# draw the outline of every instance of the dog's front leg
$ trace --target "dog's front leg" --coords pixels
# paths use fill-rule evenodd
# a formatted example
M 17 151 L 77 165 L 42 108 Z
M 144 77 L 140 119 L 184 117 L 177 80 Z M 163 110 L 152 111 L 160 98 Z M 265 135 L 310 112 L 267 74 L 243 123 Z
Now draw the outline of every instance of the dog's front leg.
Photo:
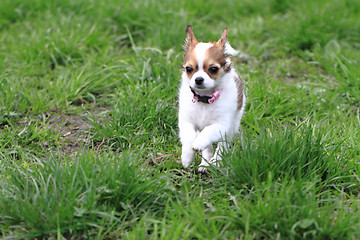
M 192 146 L 194 150 L 201 151 L 202 151 L 212 143 L 220 141 L 225 135 L 227 131 L 221 124 L 213 124 L 204 128 L 196 138 Z
M 193 143 L 197 135 L 197 134 L 194 128 L 193 124 L 192 124 L 188 122 L 182 122 L 179 124 L 180 134 L 180 138 L 182 145 L 182 151 L 181 158 L 184 168 L 188 168 L 194 160 L 195 152 L 193 148 Z

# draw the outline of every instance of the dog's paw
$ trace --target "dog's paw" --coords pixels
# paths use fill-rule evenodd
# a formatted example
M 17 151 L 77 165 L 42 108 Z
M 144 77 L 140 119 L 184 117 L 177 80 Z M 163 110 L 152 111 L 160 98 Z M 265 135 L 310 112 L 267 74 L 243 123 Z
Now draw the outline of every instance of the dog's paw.
M 182 159 L 182 164 L 184 168 L 187 168 L 191 165 L 192 161 L 190 160 L 186 160 Z
M 202 159 L 202 160 L 198 168 L 198 172 L 201 173 L 208 173 L 209 171 L 208 166 L 209 168 L 209 164 L 206 159 Z
M 209 171 L 207 167 L 203 166 L 204 167 L 200 166 L 198 169 L 198 172 L 201 173 L 208 173 Z
M 182 156 L 181 157 L 182 164 L 184 168 L 188 168 L 190 166 L 194 159 L 194 152 L 192 151 L 188 152 L 183 152 Z

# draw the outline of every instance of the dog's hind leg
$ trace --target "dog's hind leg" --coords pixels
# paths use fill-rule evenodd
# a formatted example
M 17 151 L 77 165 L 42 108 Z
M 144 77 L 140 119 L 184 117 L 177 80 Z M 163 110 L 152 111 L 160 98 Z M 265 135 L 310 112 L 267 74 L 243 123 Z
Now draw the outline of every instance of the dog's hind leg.
M 211 164 L 215 166 L 219 166 L 222 159 L 222 154 L 228 150 L 229 148 L 229 143 L 225 141 L 221 141 L 223 142 L 218 142 L 218 143 L 217 147 L 213 156 L 209 162 Z
M 209 162 L 212 157 L 213 157 L 214 152 L 212 144 L 207 147 L 207 148 L 202 151 L 202 162 L 201 160 L 200 166 L 209 166 Z
M 212 156 L 213 158 L 214 150 L 212 144 L 207 147 L 207 148 L 202 151 L 202 160 L 199 166 L 198 171 L 199 172 L 203 172 L 201 173 L 207 172 L 207 168 L 211 162 Z
M 205 162 L 204 159 L 207 161 L 211 161 L 210 160 L 213 156 L 214 152 L 212 144 L 210 145 L 205 149 L 202 152 L 202 157 L 203 159 L 200 165 Z

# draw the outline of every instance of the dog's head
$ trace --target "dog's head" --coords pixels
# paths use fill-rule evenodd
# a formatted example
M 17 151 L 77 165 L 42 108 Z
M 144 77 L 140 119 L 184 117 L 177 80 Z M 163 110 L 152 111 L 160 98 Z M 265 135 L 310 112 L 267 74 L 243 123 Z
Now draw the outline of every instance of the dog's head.
M 194 35 L 193 30 L 191 25 L 189 25 L 186 30 L 187 37 L 185 41 L 184 48 L 185 53 L 183 70 L 185 74 L 184 75 L 188 78 L 190 87 L 200 93 L 212 92 L 221 85 L 220 79 L 231 70 L 231 62 L 228 55 L 233 55 L 237 53 L 230 45 L 228 42 L 228 33 L 227 29 L 224 30 L 220 39 L 216 42 L 210 42 L 206 43 L 197 41 Z

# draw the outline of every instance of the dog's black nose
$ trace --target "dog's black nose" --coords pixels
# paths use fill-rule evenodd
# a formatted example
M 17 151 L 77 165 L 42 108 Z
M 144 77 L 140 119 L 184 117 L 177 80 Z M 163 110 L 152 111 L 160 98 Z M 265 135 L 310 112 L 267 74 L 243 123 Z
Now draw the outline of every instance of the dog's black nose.
M 197 85 L 201 85 L 204 81 L 204 78 L 202 77 L 197 77 L 196 79 L 195 77 L 195 82 Z

